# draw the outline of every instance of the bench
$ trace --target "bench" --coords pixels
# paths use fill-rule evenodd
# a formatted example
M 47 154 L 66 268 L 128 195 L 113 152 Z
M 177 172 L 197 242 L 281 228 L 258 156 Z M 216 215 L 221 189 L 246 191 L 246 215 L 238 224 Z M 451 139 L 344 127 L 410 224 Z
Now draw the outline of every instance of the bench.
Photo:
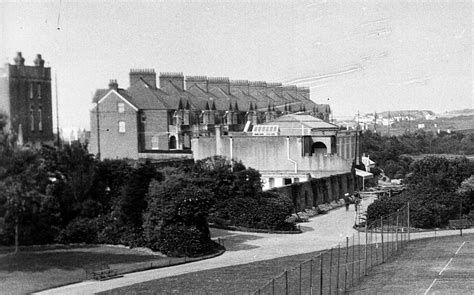
M 449 228 L 452 229 L 460 229 L 460 228 L 464 229 L 469 228 L 471 227 L 471 223 L 469 220 L 465 219 L 458 219 L 454 220 L 449 220 Z
M 86 277 L 87 279 L 100 280 L 105 280 L 113 278 L 118 276 L 118 272 L 117 269 L 111 269 L 108 264 L 104 263 L 96 263 L 98 264 L 93 264 L 85 266 Z
M 97 270 L 92 271 L 92 275 L 93 279 L 98 280 L 104 280 L 112 278 L 117 277 L 117 270 L 108 268 L 109 269 Z

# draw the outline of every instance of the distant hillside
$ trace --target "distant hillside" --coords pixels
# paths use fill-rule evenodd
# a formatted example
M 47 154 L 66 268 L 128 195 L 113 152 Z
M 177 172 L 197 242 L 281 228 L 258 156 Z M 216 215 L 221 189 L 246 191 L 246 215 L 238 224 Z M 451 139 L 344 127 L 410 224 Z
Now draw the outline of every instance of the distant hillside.
M 473 116 L 474 114 L 474 109 L 465 109 L 461 110 L 455 110 L 437 114 L 435 115 L 439 118 L 451 118 L 461 116 Z

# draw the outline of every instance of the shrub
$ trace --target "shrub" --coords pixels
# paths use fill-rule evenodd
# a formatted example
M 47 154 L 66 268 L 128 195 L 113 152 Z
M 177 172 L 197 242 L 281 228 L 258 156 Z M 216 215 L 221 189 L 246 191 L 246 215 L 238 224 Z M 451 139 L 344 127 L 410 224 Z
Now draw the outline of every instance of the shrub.
M 91 219 L 79 217 L 73 220 L 67 225 L 65 229 L 61 230 L 60 235 L 59 233 L 58 241 L 62 243 L 83 243 L 92 244 L 98 242 L 97 228 L 97 224 L 95 219 Z
M 172 224 L 168 224 L 161 229 L 160 236 L 158 243 L 158 248 L 153 250 L 158 250 L 167 255 L 174 256 L 184 256 L 184 255 L 192 257 L 207 254 L 214 252 L 218 249 L 219 245 L 218 245 L 210 239 L 208 235 L 195 225 L 187 225 L 183 223 L 176 223 Z

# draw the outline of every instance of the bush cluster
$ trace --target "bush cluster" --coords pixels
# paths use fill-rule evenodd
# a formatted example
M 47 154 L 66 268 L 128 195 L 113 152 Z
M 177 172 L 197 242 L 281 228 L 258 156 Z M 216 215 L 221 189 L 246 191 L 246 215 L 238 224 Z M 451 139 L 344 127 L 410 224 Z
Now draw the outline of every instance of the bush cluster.
M 210 216 L 233 225 L 259 228 L 286 229 L 293 225 L 283 222 L 291 214 L 292 202 L 284 196 L 262 191 L 260 175 L 256 170 L 246 167 L 240 163 L 232 163 L 220 157 L 206 159 L 184 169 L 173 167 L 161 167 L 162 173 L 151 163 L 131 163 L 124 160 L 109 160 L 99 161 L 90 155 L 83 146 L 76 144 L 59 151 L 46 149 L 38 151 L 0 148 L 0 216 L 4 225 L 0 232 L 0 244 L 13 245 L 17 228 L 20 245 L 56 243 L 90 243 L 121 244 L 133 247 L 145 246 L 168 255 L 178 255 L 197 256 L 217 251 L 221 247 L 211 240 L 208 222 Z
M 450 219 L 459 219 L 461 215 L 468 215 L 473 207 L 474 197 L 473 191 L 474 185 L 474 162 L 470 161 L 464 157 L 449 159 L 442 157 L 436 157 L 432 156 L 414 162 L 410 165 L 408 173 L 404 181 L 406 183 L 407 189 L 400 194 L 391 197 L 386 196 L 379 199 L 369 206 L 367 212 L 368 222 L 372 222 L 377 220 L 382 216 L 392 213 L 410 202 L 410 213 L 411 223 L 414 227 L 423 228 L 443 227 L 447 225 Z

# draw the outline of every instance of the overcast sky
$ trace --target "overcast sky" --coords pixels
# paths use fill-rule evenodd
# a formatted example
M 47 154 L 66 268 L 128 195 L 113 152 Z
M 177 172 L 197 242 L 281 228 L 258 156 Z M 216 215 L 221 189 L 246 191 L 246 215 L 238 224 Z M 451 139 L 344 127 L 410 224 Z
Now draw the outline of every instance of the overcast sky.
M 17 50 L 22 52 L 27 64 L 32 64 L 36 54 L 41 53 L 53 72 L 57 72 L 61 127 L 89 127 L 89 112 L 92 94 L 97 88 L 106 88 L 110 79 L 117 79 L 120 87 L 127 88 L 129 68 L 153 68 L 158 72 L 182 72 L 187 75 L 227 76 L 233 79 L 264 80 L 271 82 L 282 82 L 311 87 L 311 98 L 318 103 L 330 103 L 335 117 L 367 112 L 408 109 L 428 109 L 439 113 L 452 109 L 474 108 L 472 57 L 472 1 L 281 1 L 277 2 L 263 1 L 222 2 L 214 1 L 59 1 L 0 1 L 0 55 L 3 63 L 12 63 Z

